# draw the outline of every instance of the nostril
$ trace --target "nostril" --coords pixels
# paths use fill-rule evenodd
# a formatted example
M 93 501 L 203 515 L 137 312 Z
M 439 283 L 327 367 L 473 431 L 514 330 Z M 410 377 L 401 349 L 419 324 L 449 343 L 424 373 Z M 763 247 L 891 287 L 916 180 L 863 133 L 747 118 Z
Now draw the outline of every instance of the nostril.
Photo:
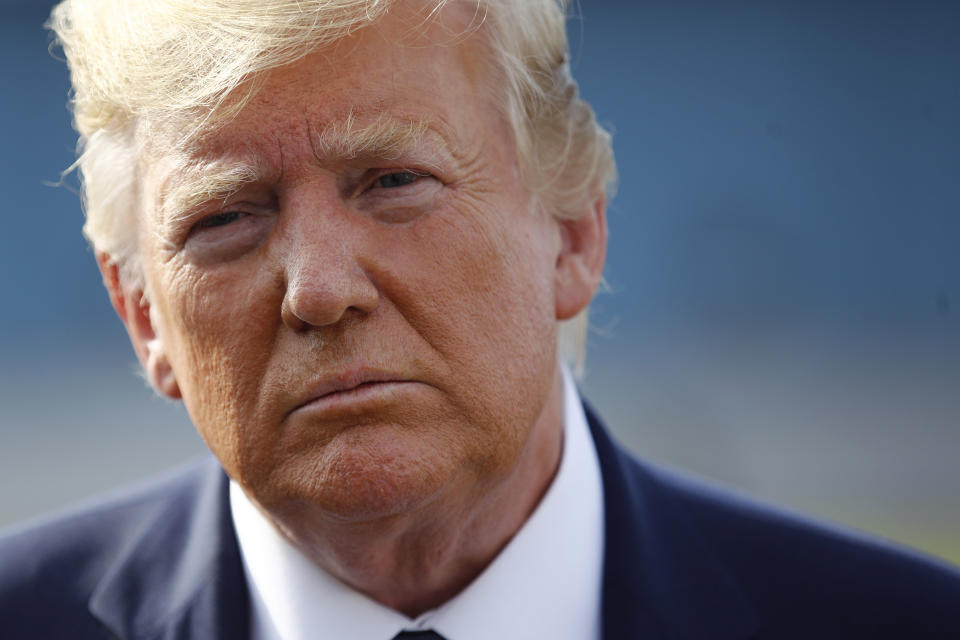
M 295 331 L 302 331 L 306 329 L 308 325 L 305 321 L 298 316 L 289 300 L 289 296 L 285 296 L 281 306 L 281 318 L 283 323 Z

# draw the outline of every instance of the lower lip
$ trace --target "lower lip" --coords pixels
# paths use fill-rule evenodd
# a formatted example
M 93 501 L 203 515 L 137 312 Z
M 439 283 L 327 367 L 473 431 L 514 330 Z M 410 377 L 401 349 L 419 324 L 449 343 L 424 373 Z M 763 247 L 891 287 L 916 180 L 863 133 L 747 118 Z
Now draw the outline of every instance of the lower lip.
M 406 381 L 386 381 L 365 383 L 351 389 L 328 394 L 313 400 L 295 409 L 291 414 L 312 413 L 337 414 L 337 413 L 360 414 L 377 408 L 395 401 L 404 393 L 413 388 L 417 383 Z

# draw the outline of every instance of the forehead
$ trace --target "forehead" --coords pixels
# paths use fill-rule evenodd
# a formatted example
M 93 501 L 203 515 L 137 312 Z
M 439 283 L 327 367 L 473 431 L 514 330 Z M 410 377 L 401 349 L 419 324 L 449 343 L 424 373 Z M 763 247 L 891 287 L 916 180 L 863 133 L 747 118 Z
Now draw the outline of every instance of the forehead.
M 499 84 L 489 57 L 486 38 L 475 22 L 475 10 L 465 11 L 469 4 L 453 2 L 438 15 L 396 10 L 334 45 L 314 52 L 294 64 L 274 69 L 260 78 L 236 116 L 201 133 L 185 148 L 170 143 L 181 131 L 197 124 L 179 123 L 172 135 L 148 135 L 141 159 L 146 208 L 165 218 L 208 200 L 221 198 L 244 183 L 262 179 L 270 181 L 324 164 L 335 165 L 359 158 L 393 159 L 414 148 L 464 164 L 480 152 L 494 127 L 513 139 L 497 97 Z M 246 96 L 248 87 L 241 87 L 239 94 Z
M 500 92 L 489 62 L 486 40 L 473 3 L 452 1 L 440 11 L 427 11 L 424 7 L 435 3 L 401 2 L 384 17 L 330 46 L 317 50 L 297 62 L 268 71 L 237 88 L 215 115 L 188 116 L 161 128 L 141 127 L 143 156 L 152 160 L 168 155 L 219 156 L 249 153 L 253 147 L 266 147 L 280 139 L 323 135 L 334 128 L 343 131 L 355 126 L 366 127 L 375 121 L 395 120 L 436 124 L 429 128 L 453 134 L 458 116 L 483 109 L 500 113 L 502 102 L 494 96 Z M 185 132 L 189 132 L 189 144 L 181 144 Z M 238 114 L 232 109 L 239 100 L 241 107 Z M 230 114 L 221 121 L 220 113 Z

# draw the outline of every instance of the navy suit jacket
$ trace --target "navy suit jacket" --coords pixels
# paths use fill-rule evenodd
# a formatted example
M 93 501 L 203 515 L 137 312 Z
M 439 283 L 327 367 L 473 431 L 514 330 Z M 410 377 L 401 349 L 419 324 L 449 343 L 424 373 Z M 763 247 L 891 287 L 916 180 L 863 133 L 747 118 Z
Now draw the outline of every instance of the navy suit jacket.
M 604 488 L 606 540 L 602 594 L 603 635 L 605 639 L 677 640 L 960 638 L 960 574 L 954 568 L 906 551 L 849 535 L 733 497 L 709 486 L 635 460 L 611 441 L 596 417 L 588 411 L 588 419 L 598 451 Z M 180 638 L 244 640 L 250 636 L 247 589 L 229 509 L 227 479 L 213 458 L 175 473 L 143 489 L 6 536 L 0 541 L 0 637 L 11 640 L 92 639 L 156 640 Z

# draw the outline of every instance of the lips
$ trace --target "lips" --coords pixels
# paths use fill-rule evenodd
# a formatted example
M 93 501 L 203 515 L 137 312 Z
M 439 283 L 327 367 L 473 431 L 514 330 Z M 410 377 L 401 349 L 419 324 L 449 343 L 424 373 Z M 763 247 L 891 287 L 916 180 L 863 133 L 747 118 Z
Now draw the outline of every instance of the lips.
M 339 373 L 325 376 L 310 387 L 308 392 L 303 395 L 301 401 L 290 411 L 288 415 L 307 408 L 319 410 L 341 408 L 360 408 L 365 403 L 384 399 L 403 385 L 415 382 L 394 372 L 370 368 L 356 368 Z

